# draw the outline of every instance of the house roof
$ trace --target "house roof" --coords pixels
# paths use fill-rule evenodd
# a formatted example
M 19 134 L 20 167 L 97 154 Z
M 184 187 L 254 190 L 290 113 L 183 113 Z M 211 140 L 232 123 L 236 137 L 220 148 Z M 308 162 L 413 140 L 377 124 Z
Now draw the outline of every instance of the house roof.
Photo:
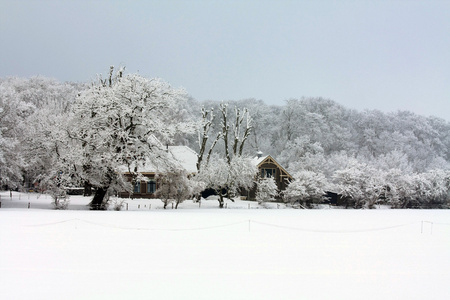
M 165 148 L 165 151 L 168 155 L 167 159 L 172 159 L 176 166 L 187 171 L 189 173 L 195 173 L 197 170 L 196 164 L 197 162 L 197 153 L 189 147 L 185 146 L 168 146 L 164 147 L 159 141 L 156 137 L 152 136 L 150 141 L 155 145 L 161 150 Z M 138 172 L 143 173 L 157 173 L 162 171 L 162 166 L 155 165 L 152 161 L 148 160 L 144 163 L 140 163 L 138 167 Z M 124 166 L 120 168 L 123 173 L 128 173 L 128 169 Z
M 169 146 L 168 148 L 169 152 L 173 157 L 180 165 L 180 166 L 188 172 L 191 173 L 197 172 L 197 153 L 193 150 L 190 148 L 186 146 Z
M 261 163 L 263 161 L 268 157 L 270 156 L 268 155 L 264 156 L 257 156 L 252 159 L 252 161 L 254 164 L 255 165 L 259 167 L 259 166 Z

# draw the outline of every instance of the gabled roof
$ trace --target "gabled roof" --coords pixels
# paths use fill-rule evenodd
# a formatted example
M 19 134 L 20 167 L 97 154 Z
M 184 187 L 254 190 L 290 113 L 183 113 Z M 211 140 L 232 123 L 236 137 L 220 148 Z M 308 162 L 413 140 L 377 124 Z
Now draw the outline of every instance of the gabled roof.
M 167 159 L 173 159 L 176 166 L 187 171 L 189 173 L 194 173 L 198 171 L 196 166 L 197 160 L 197 153 L 189 147 L 185 146 L 164 146 L 154 135 L 150 135 L 148 139 L 150 145 L 155 145 L 159 152 L 166 152 L 168 156 Z M 143 163 L 138 164 L 138 173 L 157 173 L 163 170 L 164 166 L 158 166 L 148 159 Z M 128 173 L 128 169 L 124 166 L 121 168 L 121 172 Z M 165 158 L 165 154 L 161 153 L 162 154 Z
M 169 152 L 173 157 L 180 165 L 185 170 L 190 173 L 194 173 L 197 172 L 197 153 L 193 150 L 190 148 L 186 146 L 169 146 L 168 149 Z
M 269 155 L 265 155 L 267 156 L 263 156 L 259 157 L 257 156 L 252 159 L 252 161 L 259 169 L 263 164 L 268 163 L 275 164 L 281 171 L 281 176 L 291 178 L 289 179 L 293 179 L 293 177 L 277 162 L 274 158 Z
M 254 164 L 255 165 L 259 167 L 260 163 L 265 160 L 265 159 L 269 157 L 269 155 L 265 155 L 267 156 L 257 156 L 252 159 L 252 161 Z

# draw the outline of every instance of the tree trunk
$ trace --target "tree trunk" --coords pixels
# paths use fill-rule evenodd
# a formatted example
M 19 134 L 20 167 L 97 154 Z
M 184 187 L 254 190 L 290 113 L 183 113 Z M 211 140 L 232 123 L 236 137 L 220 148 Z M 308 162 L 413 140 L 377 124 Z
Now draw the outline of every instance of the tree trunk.
M 219 204 L 219 208 L 223 208 L 224 206 L 224 201 L 223 196 L 220 192 L 219 196 L 219 200 L 218 198 Z
M 87 181 L 84 183 L 84 187 L 83 196 L 91 196 L 92 194 L 92 187 Z
M 108 188 L 97 188 L 94 195 L 93 199 L 90 204 L 91 210 L 104 210 L 106 209 L 104 201 Z

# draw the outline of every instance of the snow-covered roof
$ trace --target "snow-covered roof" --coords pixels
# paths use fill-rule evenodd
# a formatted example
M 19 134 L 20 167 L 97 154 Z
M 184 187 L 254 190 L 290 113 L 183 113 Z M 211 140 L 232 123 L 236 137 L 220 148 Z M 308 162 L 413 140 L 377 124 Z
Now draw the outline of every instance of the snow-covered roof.
M 186 170 L 189 173 L 195 173 L 197 170 L 196 164 L 197 162 L 197 153 L 189 147 L 185 146 L 164 146 L 156 136 L 150 135 L 147 140 L 150 145 L 159 153 L 159 164 L 157 164 L 148 157 L 145 162 L 140 162 L 137 169 L 138 173 L 155 173 L 164 172 L 164 168 L 165 170 L 168 165 L 174 166 L 171 164 L 173 161 L 176 167 Z M 125 165 L 119 168 L 119 172 L 127 173 L 130 171 Z M 167 161 L 171 161 L 170 164 L 164 165 L 164 159 L 163 159 L 161 163 L 161 159 L 166 157 L 167 153 Z M 134 170 L 134 165 L 130 166 L 130 170 Z
M 168 149 L 169 153 L 171 153 L 174 159 L 179 163 L 181 167 L 190 173 L 193 173 L 197 171 L 197 153 L 193 150 L 190 148 L 186 146 L 169 146 Z
M 264 156 L 255 156 L 252 160 L 253 164 L 257 166 L 269 156 L 270 155 L 266 155 Z
M 197 153 L 189 147 L 185 146 L 168 146 L 166 149 L 168 157 L 166 158 L 169 160 L 173 160 L 176 166 L 187 171 L 189 173 L 195 173 L 197 170 L 196 166 L 197 160 Z M 157 173 L 163 171 L 165 166 L 162 164 L 159 166 L 154 164 L 151 160 L 148 160 L 143 163 L 138 164 L 138 172 L 143 173 Z M 124 166 L 120 168 L 121 172 L 127 173 L 128 171 L 127 167 Z M 131 167 L 134 169 L 134 166 Z

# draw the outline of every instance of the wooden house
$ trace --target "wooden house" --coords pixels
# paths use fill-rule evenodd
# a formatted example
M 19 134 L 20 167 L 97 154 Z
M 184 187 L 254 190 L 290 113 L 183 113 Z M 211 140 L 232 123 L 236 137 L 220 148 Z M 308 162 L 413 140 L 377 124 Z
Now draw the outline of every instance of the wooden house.
M 274 158 L 269 155 L 263 156 L 261 152 L 258 152 L 257 156 L 251 161 L 257 166 L 258 170 L 258 180 L 262 178 L 268 177 L 272 177 L 274 178 L 278 188 L 279 193 L 280 192 L 284 191 L 293 178 Z M 241 195 L 250 200 L 256 199 L 256 187 L 249 191 L 244 191 Z

